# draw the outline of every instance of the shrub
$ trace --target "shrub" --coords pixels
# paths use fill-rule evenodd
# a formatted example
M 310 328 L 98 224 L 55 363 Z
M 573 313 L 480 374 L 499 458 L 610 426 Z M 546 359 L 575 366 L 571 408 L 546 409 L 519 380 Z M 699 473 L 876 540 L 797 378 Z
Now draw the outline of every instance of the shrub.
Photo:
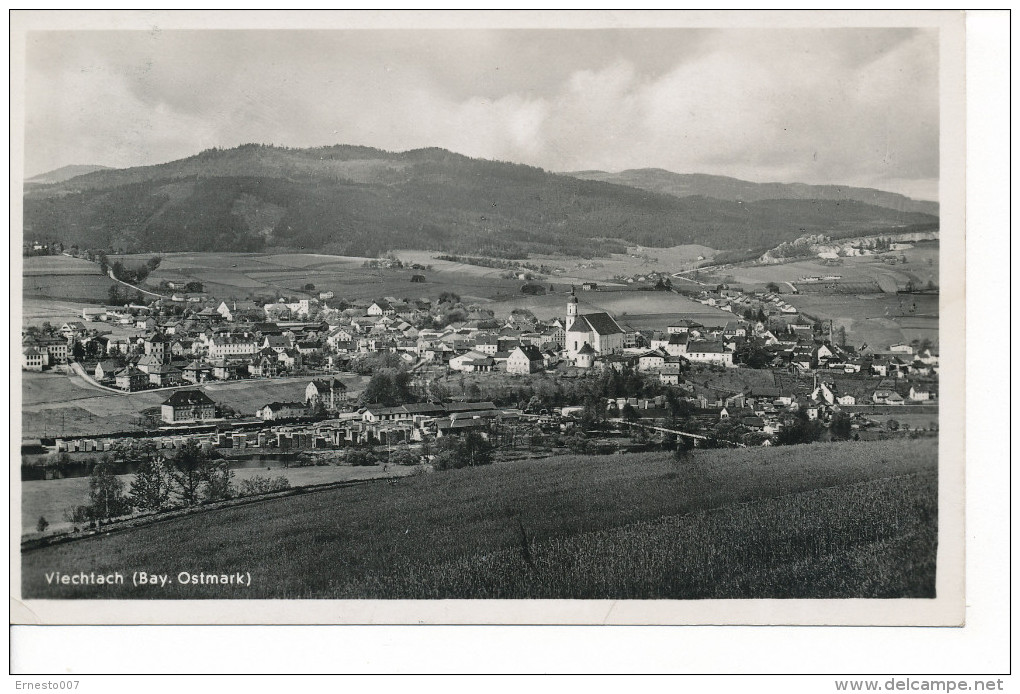
M 377 460 L 374 454 L 370 451 L 358 449 L 349 449 L 344 453 L 343 462 L 348 465 L 357 466 L 369 466 L 377 464 Z
M 249 479 L 242 481 L 239 488 L 239 496 L 253 496 L 287 490 L 291 486 L 288 479 L 282 475 L 271 478 L 266 476 L 258 475 Z

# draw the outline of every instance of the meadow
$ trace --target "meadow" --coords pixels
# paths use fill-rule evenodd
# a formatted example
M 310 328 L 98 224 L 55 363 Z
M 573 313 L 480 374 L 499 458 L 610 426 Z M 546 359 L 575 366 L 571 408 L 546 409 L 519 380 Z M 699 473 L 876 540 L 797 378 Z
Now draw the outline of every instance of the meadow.
M 821 290 L 823 286 L 799 282 L 801 277 L 839 275 L 839 284 L 850 284 L 861 287 L 871 287 L 870 291 L 890 293 L 905 289 L 908 282 L 919 288 L 924 287 L 929 280 L 938 285 L 938 244 L 924 244 L 915 248 L 891 252 L 883 256 L 862 256 L 842 258 L 842 265 L 829 266 L 822 263 L 820 259 L 807 259 L 772 265 L 742 265 L 728 267 L 714 274 L 720 280 L 731 278 L 731 282 L 750 290 L 758 290 L 770 282 L 782 283 L 793 282 L 801 292 Z M 902 257 L 907 258 L 907 263 L 892 265 L 882 262 L 882 257 Z M 780 289 L 782 293 L 791 292 L 790 288 L 781 284 Z
M 666 453 L 590 456 L 569 455 L 403 478 L 394 484 L 344 488 L 206 512 L 122 532 L 22 552 L 22 594 L 34 598 L 471 598 L 558 597 L 562 598 L 931 597 L 934 593 L 937 522 L 936 486 L 937 439 L 805 445 L 779 448 L 696 451 L 682 464 Z M 157 593 L 134 587 L 47 586 L 45 572 L 130 572 L 138 569 L 174 575 L 183 570 L 215 573 L 252 572 L 252 587 L 171 585 Z
M 98 265 L 85 260 L 61 255 L 57 256 L 39 256 L 24 258 L 22 277 L 23 299 L 51 299 L 65 301 L 103 303 L 108 300 L 109 288 L 113 286 L 124 287 L 102 273 Z
M 892 344 L 927 338 L 937 344 L 939 335 L 939 295 L 902 295 L 878 294 L 847 296 L 830 294 L 798 294 L 783 297 L 791 304 L 803 312 L 824 320 L 832 319 L 835 328 L 846 327 L 848 342 L 857 348 L 866 343 L 874 349 L 882 349 Z M 901 316 L 912 312 L 918 316 Z
M 22 436 L 28 438 L 99 434 L 113 432 L 139 430 L 146 427 L 139 421 L 139 413 L 145 409 L 157 407 L 171 395 L 171 390 L 117 394 L 97 390 L 77 377 L 72 378 L 62 375 L 22 372 L 25 403 L 22 408 Z M 269 380 L 244 380 L 203 384 L 200 388 L 219 405 L 227 405 L 242 414 L 253 415 L 256 409 L 273 401 L 303 401 L 305 389 L 311 377 L 288 377 Z M 365 379 L 355 376 L 342 376 L 352 395 L 360 392 Z

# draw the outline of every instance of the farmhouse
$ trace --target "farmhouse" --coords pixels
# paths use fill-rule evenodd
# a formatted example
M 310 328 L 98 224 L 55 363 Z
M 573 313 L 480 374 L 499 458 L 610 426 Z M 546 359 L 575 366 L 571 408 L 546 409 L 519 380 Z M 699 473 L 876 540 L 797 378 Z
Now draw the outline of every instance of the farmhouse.
M 161 406 L 161 415 L 164 422 L 171 423 L 193 422 L 210 420 L 216 418 L 215 403 L 206 394 L 198 390 L 180 390 L 172 394 Z

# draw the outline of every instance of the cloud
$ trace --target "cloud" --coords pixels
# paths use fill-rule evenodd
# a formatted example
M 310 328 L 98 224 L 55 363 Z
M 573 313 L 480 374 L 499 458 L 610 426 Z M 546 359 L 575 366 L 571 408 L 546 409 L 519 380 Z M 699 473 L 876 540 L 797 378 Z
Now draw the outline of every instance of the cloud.
M 251 140 L 304 147 L 344 142 L 396 150 L 437 145 L 471 156 L 518 161 L 557 170 L 657 167 L 683 172 L 705 172 L 751 179 L 855 184 L 935 193 L 938 176 L 938 105 L 937 34 L 926 30 L 691 30 L 423 32 L 65 32 L 33 35 L 29 41 L 26 126 L 27 169 L 31 174 L 74 162 L 124 166 L 172 160 L 211 146 L 227 147 Z

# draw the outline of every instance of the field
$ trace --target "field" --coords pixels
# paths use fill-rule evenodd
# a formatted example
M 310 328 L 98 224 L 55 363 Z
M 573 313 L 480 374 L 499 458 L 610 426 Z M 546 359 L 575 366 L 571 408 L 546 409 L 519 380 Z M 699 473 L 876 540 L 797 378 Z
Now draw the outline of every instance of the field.
M 937 345 L 939 336 L 939 295 L 894 295 L 878 294 L 847 296 L 819 294 L 801 294 L 783 297 L 790 303 L 803 312 L 822 319 L 833 319 L 835 328 L 845 327 L 849 343 L 856 347 L 866 343 L 873 348 L 883 348 L 895 343 L 927 338 Z
M 560 255 L 531 254 L 524 262 L 538 265 L 543 264 L 556 268 L 562 268 L 564 272 L 552 275 L 548 278 L 558 283 L 572 283 L 579 284 L 585 281 L 610 282 L 617 276 L 629 276 L 655 271 L 671 273 L 695 267 L 699 262 L 698 257 L 709 259 L 719 252 L 706 246 L 694 245 L 683 245 L 668 248 L 630 247 L 628 255 L 614 254 L 589 260 L 584 258 Z M 438 252 L 415 250 L 398 250 L 395 254 L 406 262 L 432 265 L 438 270 L 453 270 L 485 276 L 499 276 L 501 270 L 432 259 Z
M 142 429 L 138 416 L 142 410 L 158 406 L 171 394 L 170 390 L 116 394 L 97 390 L 77 377 L 71 378 L 62 375 L 22 372 L 25 403 L 22 409 L 22 436 L 28 438 L 98 434 Z M 199 387 L 218 404 L 228 405 L 240 413 L 250 415 L 259 407 L 274 401 L 303 401 L 305 389 L 311 377 L 292 377 L 269 380 L 247 380 L 207 384 Z M 362 377 L 342 377 L 354 395 L 362 388 Z
M 47 519 L 50 532 L 70 529 L 70 524 L 63 519 L 64 510 L 72 506 L 86 503 L 89 490 L 89 481 L 87 477 L 38 481 L 21 481 L 21 503 L 22 535 L 34 534 L 38 520 L 41 516 Z M 275 464 L 234 468 L 234 484 L 238 485 L 245 480 L 260 475 L 274 477 L 285 476 L 293 487 L 381 477 L 401 476 L 409 473 L 411 468 L 393 465 L 385 472 L 381 465 L 351 467 L 339 466 L 283 467 Z M 118 475 L 123 482 L 125 490 L 129 490 L 134 474 Z
M 430 254 L 421 264 L 433 264 L 433 271 L 363 267 L 367 258 L 313 254 L 194 253 L 172 253 L 163 255 L 161 266 L 146 280 L 149 287 L 157 287 L 162 280 L 181 282 L 197 280 L 203 283 L 206 292 L 219 298 L 234 299 L 265 297 L 282 293 L 294 296 L 316 296 L 321 291 L 333 291 L 338 298 L 373 300 L 385 296 L 401 298 L 437 298 L 444 291 L 453 291 L 468 301 L 488 301 L 494 297 L 518 292 L 522 282 L 500 279 L 501 270 L 431 260 Z M 116 256 L 129 266 L 141 265 L 150 255 Z M 413 275 L 424 275 L 425 282 L 410 282 Z M 308 282 L 316 286 L 314 291 L 302 290 Z
M 938 244 L 926 244 L 916 248 L 891 252 L 882 256 L 863 256 L 843 258 L 840 266 L 827 266 L 817 259 L 808 259 L 773 265 L 745 265 L 728 267 L 716 274 L 720 280 L 727 276 L 731 278 L 731 282 L 752 290 L 761 288 L 769 282 L 783 283 L 793 282 L 801 292 L 826 291 L 824 283 L 813 284 L 798 282 L 802 277 L 838 275 L 840 279 L 835 285 L 853 285 L 855 291 L 864 291 L 863 287 L 873 287 L 872 291 L 891 293 L 905 289 L 909 281 L 919 288 L 924 287 L 928 281 L 939 283 Z M 882 262 L 882 258 L 901 257 L 907 258 L 907 263 L 892 265 Z M 789 287 L 781 284 L 781 291 L 785 293 L 791 291 Z
M 606 311 L 613 315 L 620 323 L 636 329 L 663 329 L 681 318 L 689 318 L 711 325 L 724 325 L 735 318 L 733 314 L 698 303 L 678 294 L 670 292 L 636 291 L 578 291 L 576 293 L 579 314 Z M 540 319 L 564 318 L 569 291 L 559 289 L 556 293 L 535 297 L 523 297 L 501 302 L 497 308 L 507 313 L 516 308 L 527 309 Z
M 103 274 L 97 264 L 83 260 L 60 255 L 62 256 L 39 256 L 24 258 L 23 277 L 23 298 L 28 299 L 52 299 L 68 301 L 103 303 L 108 300 L 109 287 L 115 285 L 123 289 L 127 289 Z M 77 312 L 80 320 L 80 307 Z
M 41 326 L 45 321 L 59 327 L 65 322 L 82 320 L 82 309 L 86 304 L 50 299 L 24 298 L 21 305 L 21 317 L 23 326 Z M 103 329 L 110 329 L 105 324 Z
M 933 597 L 937 535 L 937 439 L 809 445 L 769 449 L 696 451 L 687 463 L 675 463 L 668 454 L 640 454 L 597 457 L 563 456 L 405 478 L 396 484 L 338 489 L 205 513 L 105 536 L 22 553 L 22 591 L 26 598 L 652 598 Z M 128 572 L 139 569 L 175 576 L 180 571 L 215 573 L 252 572 L 252 587 L 172 584 L 160 591 L 130 586 L 47 586 L 45 572 Z

